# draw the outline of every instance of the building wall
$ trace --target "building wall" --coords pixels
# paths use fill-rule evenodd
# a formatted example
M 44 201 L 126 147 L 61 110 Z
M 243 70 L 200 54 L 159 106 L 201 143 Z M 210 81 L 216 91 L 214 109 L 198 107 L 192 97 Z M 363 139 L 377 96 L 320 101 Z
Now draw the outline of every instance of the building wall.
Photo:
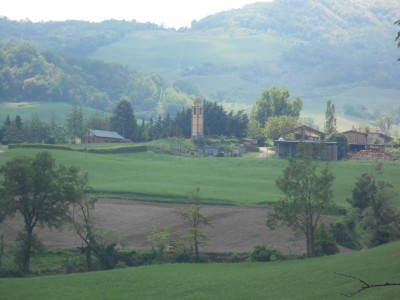
M 346 132 L 343 134 L 347 137 L 349 144 L 365 145 L 366 143 L 366 137 L 364 134 L 356 132 Z
M 276 146 L 275 148 L 277 152 L 279 157 L 295 157 L 296 155 L 296 148 L 300 141 L 276 141 Z M 325 147 L 315 155 L 314 159 L 318 160 L 331 161 L 336 161 L 337 159 L 337 143 L 333 142 L 328 142 L 330 143 L 325 143 Z M 315 144 L 317 143 L 312 143 Z

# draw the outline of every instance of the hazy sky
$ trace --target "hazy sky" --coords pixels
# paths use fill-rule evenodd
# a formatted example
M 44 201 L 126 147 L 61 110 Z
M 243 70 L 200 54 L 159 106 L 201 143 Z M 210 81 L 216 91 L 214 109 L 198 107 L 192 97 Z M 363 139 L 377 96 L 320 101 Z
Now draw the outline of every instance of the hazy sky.
M 77 20 L 100 21 L 110 19 L 120 19 L 131 20 L 135 19 L 139 22 L 150 22 L 177 28 L 186 26 L 190 26 L 192 20 L 198 20 L 210 14 L 234 8 L 239 8 L 246 4 L 257 2 L 267 2 L 271 0 L 177 0 L 98 0 L 2 0 L 0 8 L 0 16 L 4 16 L 14 20 L 28 19 L 35 22 L 39 21 L 60 20 Z

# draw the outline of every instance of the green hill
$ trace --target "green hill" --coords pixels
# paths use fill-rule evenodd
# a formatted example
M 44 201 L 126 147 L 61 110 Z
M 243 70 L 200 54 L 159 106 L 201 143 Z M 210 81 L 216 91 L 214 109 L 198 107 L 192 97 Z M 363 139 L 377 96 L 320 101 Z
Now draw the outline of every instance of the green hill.
M 287 164 L 286 160 L 279 159 L 241 158 L 227 158 L 176 156 L 155 153 L 151 151 L 138 153 L 124 154 L 96 154 L 58 150 L 52 150 L 52 155 L 56 158 L 57 162 L 66 165 L 78 165 L 83 172 L 88 172 L 90 177 L 90 183 L 95 193 L 105 196 L 120 197 L 141 200 L 179 202 L 188 200 L 187 193 L 199 187 L 203 198 L 206 203 L 238 205 L 260 205 L 277 201 L 282 195 L 276 186 L 275 181 L 282 173 Z M 330 164 L 333 173 L 336 178 L 333 185 L 333 194 L 336 204 L 341 207 L 349 207 L 346 199 L 350 197 L 356 180 L 364 173 L 373 171 L 374 161 L 336 161 Z M 382 179 L 392 183 L 396 192 L 400 194 L 400 186 L 395 183 L 399 168 L 399 163 L 393 162 L 386 162 L 383 167 Z M 0 154 L 0 165 L 15 155 L 33 155 L 42 149 L 14 149 Z M 399 198 L 395 198 L 395 206 L 400 206 Z
M 265 263 L 211 264 L 190 264 L 158 265 L 101 272 L 30 278 L 12 279 L 0 279 L 0 289 L 2 293 L 2 299 L 146 299 L 307 299 L 344 299 L 343 294 L 357 291 L 361 286 L 359 281 L 334 274 L 337 272 L 351 274 L 359 277 L 371 284 L 382 284 L 388 282 L 400 282 L 399 275 L 400 263 L 398 256 L 400 249 L 400 243 L 393 243 L 369 250 L 312 259 Z M 400 286 L 390 286 L 367 289 L 353 298 L 355 299 L 397 299 L 400 292 Z

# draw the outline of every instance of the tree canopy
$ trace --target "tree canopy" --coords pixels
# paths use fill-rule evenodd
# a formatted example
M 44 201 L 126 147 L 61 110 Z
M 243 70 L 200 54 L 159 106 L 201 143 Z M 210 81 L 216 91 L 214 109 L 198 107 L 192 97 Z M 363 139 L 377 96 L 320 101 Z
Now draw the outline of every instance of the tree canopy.
M 251 112 L 251 117 L 256 120 L 264 127 L 269 117 L 278 116 L 290 116 L 296 119 L 298 119 L 303 105 L 302 101 L 299 97 L 293 100 L 289 100 L 290 94 L 287 88 L 272 87 L 272 88 L 268 90 L 264 90 L 261 95 L 257 98 L 255 103 L 252 107 Z

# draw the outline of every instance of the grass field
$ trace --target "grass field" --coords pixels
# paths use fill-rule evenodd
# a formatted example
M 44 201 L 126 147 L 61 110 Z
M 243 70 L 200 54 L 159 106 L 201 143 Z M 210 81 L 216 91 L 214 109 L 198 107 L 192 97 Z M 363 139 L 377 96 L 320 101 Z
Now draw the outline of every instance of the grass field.
M 64 103 L 59 103 L 55 102 L 49 103 L 30 103 L 27 102 L 23 103 L 0 103 L 0 122 L 3 123 L 8 114 L 13 121 L 16 115 L 20 115 L 24 123 L 31 118 L 35 114 L 37 114 L 41 120 L 48 122 L 55 116 L 57 123 L 62 124 L 64 123 L 68 114 L 72 109 L 72 105 Z M 97 110 L 85 107 L 83 107 L 84 118 L 87 118 L 92 115 L 99 114 Z
M 216 29 L 195 33 L 187 33 L 183 32 L 179 33 L 172 31 L 139 32 L 128 35 L 119 41 L 105 47 L 100 48 L 89 56 L 90 58 L 99 59 L 110 62 L 116 62 L 129 67 L 146 72 L 152 72 L 157 71 L 168 78 L 169 76 L 176 77 L 177 73 L 186 68 L 208 63 L 222 65 L 236 65 L 250 62 L 260 57 L 264 61 L 273 61 L 280 57 L 283 51 L 293 47 L 291 41 L 284 40 L 273 36 L 262 34 L 250 34 L 246 31 L 240 32 L 236 32 L 233 35 L 220 29 Z M 218 35 L 218 39 L 214 38 Z
M 360 277 L 370 283 L 400 282 L 400 262 L 398 256 L 400 246 L 398 242 L 364 251 L 311 259 L 264 263 L 212 264 L 191 264 L 157 265 L 100 272 L 18 279 L 0 279 L 1 299 L 143 299 L 319 299 L 345 299 L 342 293 L 355 292 L 361 287 L 359 282 L 342 276 L 336 275 L 335 272 L 345 273 Z M 367 289 L 353 299 L 397 299 L 400 292 L 400 286 Z
M 89 173 L 91 185 L 95 193 L 107 196 L 130 198 L 141 200 L 166 201 L 177 202 L 187 200 L 188 192 L 200 187 L 202 198 L 208 203 L 230 204 L 237 205 L 257 205 L 277 201 L 281 196 L 281 192 L 277 189 L 275 181 L 282 173 L 287 164 L 286 160 L 281 159 L 239 158 L 194 157 L 178 156 L 149 152 L 126 154 L 95 154 L 57 150 L 51 150 L 58 163 L 69 165 L 78 165 L 82 171 Z M 350 197 L 356 178 L 367 172 L 372 172 L 375 163 L 371 161 L 340 161 L 329 164 L 336 179 L 333 184 L 334 198 L 338 206 L 347 207 L 346 199 Z M 384 162 L 382 179 L 390 182 L 394 185 L 396 193 L 400 194 L 400 187 L 398 183 L 398 177 L 400 166 L 399 162 Z M 0 165 L 15 155 L 33 155 L 41 150 L 35 149 L 17 149 L 0 153 Z M 397 196 L 395 204 L 400 207 L 400 200 Z

